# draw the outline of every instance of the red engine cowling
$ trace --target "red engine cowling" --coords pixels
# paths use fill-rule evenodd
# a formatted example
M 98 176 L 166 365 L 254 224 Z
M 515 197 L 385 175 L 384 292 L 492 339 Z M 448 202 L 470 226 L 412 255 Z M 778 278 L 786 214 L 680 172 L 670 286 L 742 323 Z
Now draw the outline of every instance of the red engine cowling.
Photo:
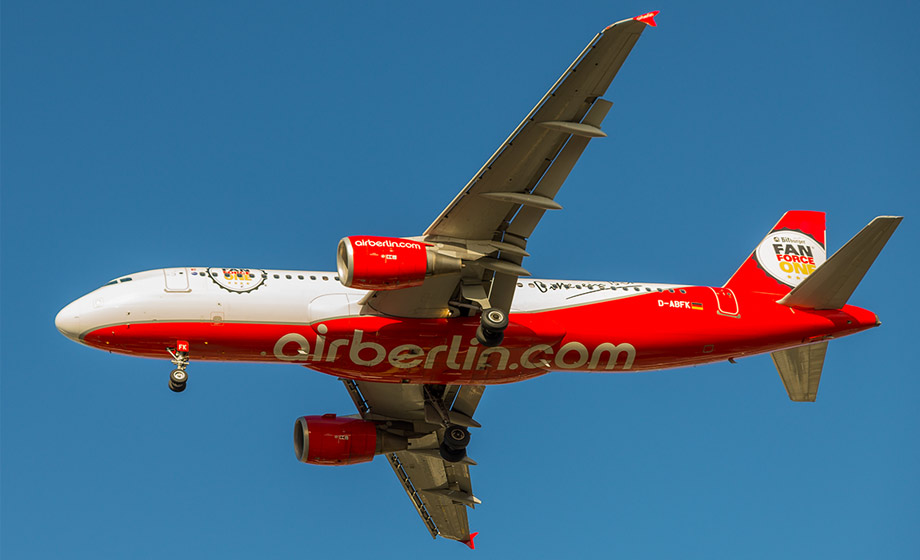
M 347 287 L 378 290 L 391 290 L 421 285 L 428 271 L 428 252 L 425 244 L 407 239 L 366 236 L 353 236 L 342 239 L 339 244 L 337 254 L 337 264 L 340 281 Z
M 328 414 L 321 416 L 305 416 L 297 419 L 294 428 L 294 439 L 295 453 L 299 461 L 312 464 L 329 465 L 346 465 L 367 462 L 372 460 L 377 451 L 377 429 L 375 423 L 361 419 L 338 417 L 334 414 Z
M 409 239 L 365 236 L 350 236 L 342 239 L 339 243 L 337 253 L 337 264 L 340 281 L 347 287 L 376 290 L 392 290 L 421 285 L 427 276 L 459 272 L 463 265 L 461 259 L 440 252 L 433 246 Z

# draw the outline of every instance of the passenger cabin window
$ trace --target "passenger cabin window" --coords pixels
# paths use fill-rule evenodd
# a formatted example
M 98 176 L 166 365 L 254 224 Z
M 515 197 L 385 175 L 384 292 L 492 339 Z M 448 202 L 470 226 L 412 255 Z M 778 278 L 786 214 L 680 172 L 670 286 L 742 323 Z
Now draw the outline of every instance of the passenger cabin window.
M 679 293 L 686 294 L 686 291 L 683 289 L 678 290 L 681 292 Z
M 318 278 L 314 275 L 311 275 L 310 278 L 311 280 L 315 280 Z
M 322 276 L 322 280 L 324 281 L 328 281 L 329 278 L 326 276 Z
M 276 279 L 278 279 L 281 277 L 277 274 L 275 274 L 272 276 Z
M 298 275 L 298 279 L 300 280 L 304 280 L 304 276 L 302 275 Z
M 292 277 L 289 273 L 287 276 L 286 274 L 286 279 L 292 279 Z

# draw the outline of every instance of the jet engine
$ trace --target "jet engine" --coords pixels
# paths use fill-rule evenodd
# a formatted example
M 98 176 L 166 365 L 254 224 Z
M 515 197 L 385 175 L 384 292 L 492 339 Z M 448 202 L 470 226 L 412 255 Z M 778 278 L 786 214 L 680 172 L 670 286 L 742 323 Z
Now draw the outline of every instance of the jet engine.
M 352 236 L 341 239 L 337 251 L 337 268 L 341 283 L 347 287 L 376 290 L 393 290 L 421 285 L 428 276 L 458 272 L 462 267 L 461 259 L 438 253 L 432 245 L 409 239 L 366 236 Z
M 376 454 L 407 449 L 407 439 L 378 429 L 376 422 L 349 417 L 338 417 L 334 414 L 326 414 L 321 416 L 305 416 L 297 419 L 294 428 L 294 446 L 297 459 L 304 463 L 324 465 L 343 465 L 356 464 L 371 461 Z

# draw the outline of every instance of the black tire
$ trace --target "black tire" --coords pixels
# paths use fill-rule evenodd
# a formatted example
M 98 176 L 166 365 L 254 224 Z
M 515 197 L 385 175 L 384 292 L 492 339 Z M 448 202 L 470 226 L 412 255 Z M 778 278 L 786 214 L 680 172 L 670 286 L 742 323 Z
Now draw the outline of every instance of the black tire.
M 187 373 L 182 369 L 174 369 L 170 374 L 169 378 L 171 383 L 178 385 L 183 385 L 187 382 L 188 377 Z
M 183 392 L 186 388 L 186 384 L 185 383 L 177 384 L 170 380 L 169 382 L 169 386 L 170 390 L 174 392 L 179 393 Z
M 456 425 L 450 425 L 445 431 L 445 432 L 442 444 L 449 449 L 454 450 L 463 450 L 470 444 L 470 432 L 464 427 Z
M 493 347 L 498 346 L 502 343 L 504 334 L 503 331 L 494 331 L 486 330 L 481 326 L 478 327 L 475 335 L 478 342 L 485 347 Z
M 454 463 L 462 461 L 466 457 L 466 453 L 465 449 L 454 450 L 448 448 L 442 444 L 439 449 L 442 459 L 448 462 Z
M 508 314 L 499 308 L 490 308 L 485 310 L 484 310 L 481 316 L 481 326 L 487 331 L 499 332 L 504 330 L 508 325 Z

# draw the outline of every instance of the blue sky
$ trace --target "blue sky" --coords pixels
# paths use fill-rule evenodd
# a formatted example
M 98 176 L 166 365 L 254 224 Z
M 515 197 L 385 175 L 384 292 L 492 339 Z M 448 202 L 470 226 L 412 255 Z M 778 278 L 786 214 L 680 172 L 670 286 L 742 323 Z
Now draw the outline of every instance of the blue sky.
M 550 374 L 532 381 L 488 389 L 476 417 L 485 427 L 473 433 L 474 490 L 484 503 L 470 515 L 479 557 L 598 555 L 603 557 L 912 558 L 920 557 L 920 462 L 915 304 L 920 128 L 920 41 L 917 3 L 764 3 L 516 2 L 322 4 L 302 3 L 62 3 L 4 1 L 2 17 L 2 492 L 0 551 L 5 558 L 336 556 L 470 556 L 461 544 L 431 540 L 385 462 L 333 469 L 300 464 L 294 459 L 290 433 L 298 415 L 354 411 L 336 379 L 292 365 L 192 364 L 189 390 L 177 397 L 166 388 L 169 363 L 109 355 L 74 344 L 54 330 L 53 315 L 67 303 L 120 274 L 175 265 L 332 269 L 336 242 L 347 234 L 418 235 L 446 205 L 598 30 L 614 21 L 660 8 L 659 27 L 645 32 L 606 96 L 615 103 L 603 126 L 610 137 L 591 144 L 558 197 L 566 210 L 547 216 L 531 241 L 526 265 L 537 277 L 722 284 L 786 209 L 826 210 L 831 251 L 878 214 L 907 216 L 850 302 L 878 312 L 884 326 L 830 345 L 817 404 L 790 403 L 768 356 L 697 368 L 633 375 Z

